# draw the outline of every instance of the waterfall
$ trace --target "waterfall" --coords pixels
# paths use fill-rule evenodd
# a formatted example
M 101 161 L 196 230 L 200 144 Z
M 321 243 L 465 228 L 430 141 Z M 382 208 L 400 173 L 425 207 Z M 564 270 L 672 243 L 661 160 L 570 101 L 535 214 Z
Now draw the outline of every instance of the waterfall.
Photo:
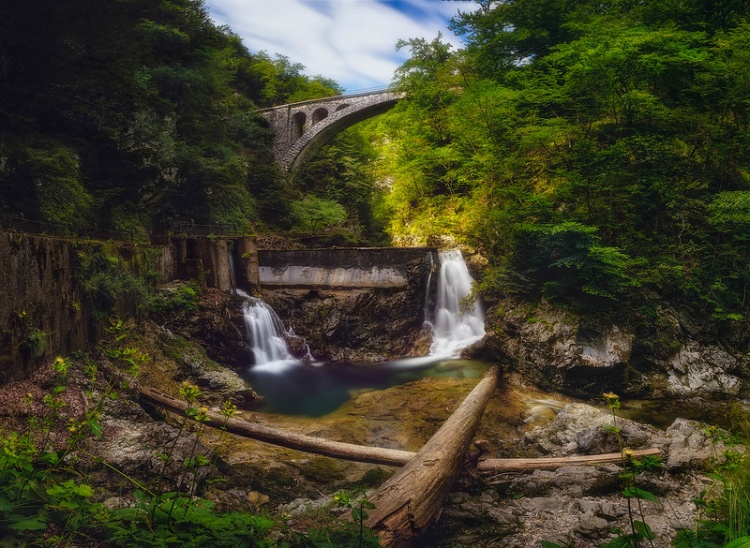
M 280 319 L 271 307 L 262 300 L 248 296 L 242 306 L 245 324 L 252 348 L 256 367 L 261 365 L 286 364 L 297 361 L 289 351 L 285 338 L 286 331 Z
M 455 356 L 465 347 L 481 339 L 485 333 L 483 311 L 478 301 L 466 302 L 471 293 L 474 281 L 469 273 L 460 250 L 440 252 L 440 268 L 438 282 L 437 299 L 433 324 L 433 341 L 430 351 L 432 355 L 447 356 Z

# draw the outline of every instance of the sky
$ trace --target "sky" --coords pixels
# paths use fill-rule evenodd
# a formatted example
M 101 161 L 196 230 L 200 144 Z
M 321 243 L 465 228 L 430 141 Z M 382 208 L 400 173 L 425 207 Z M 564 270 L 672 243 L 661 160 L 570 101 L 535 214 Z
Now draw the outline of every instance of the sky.
M 422 38 L 430 42 L 441 32 L 444 41 L 454 45 L 454 51 L 461 46 L 460 40 L 447 28 L 450 20 L 459 10 L 472 11 L 475 7 L 474 2 L 435 0 L 206 0 L 205 4 L 213 21 L 218 25 L 228 25 L 232 31 L 241 37 L 245 46 L 253 53 L 264 51 L 274 58 L 278 54 L 286 56 L 290 62 L 304 65 L 303 74 L 310 76 L 320 75 L 335 81 L 348 93 L 389 86 L 395 71 L 409 56 L 408 47 L 396 52 L 395 44 L 400 39 Z

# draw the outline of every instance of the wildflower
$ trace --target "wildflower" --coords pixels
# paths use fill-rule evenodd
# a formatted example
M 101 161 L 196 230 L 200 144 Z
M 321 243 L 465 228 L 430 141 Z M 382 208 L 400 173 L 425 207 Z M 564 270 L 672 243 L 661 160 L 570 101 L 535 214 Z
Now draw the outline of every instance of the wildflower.
M 57 356 L 54 362 L 53 367 L 56 373 L 63 374 L 67 372 L 70 366 L 70 361 L 60 356 Z
M 181 397 L 190 403 L 196 400 L 200 394 L 200 390 L 198 386 L 189 383 L 185 380 L 181 385 L 179 392 Z
M 620 409 L 620 400 L 618 395 L 612 392 L 607 392 L 602 395 L 608 407 L 612 409 Z
M 237 407 L 229 401 L 225 400 L 222 405 L 220 413 L 224 416 L 228 418 L 234 416 L 237 411 Z

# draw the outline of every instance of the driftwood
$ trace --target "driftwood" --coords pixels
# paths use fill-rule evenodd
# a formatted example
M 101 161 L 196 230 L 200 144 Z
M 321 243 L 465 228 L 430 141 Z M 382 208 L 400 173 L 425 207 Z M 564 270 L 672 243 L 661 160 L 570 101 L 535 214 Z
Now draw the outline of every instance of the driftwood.
M 387 546 L 410 545 L 413 540 L 418 537 L 440 516 L 445 499 L 462 467 L 465 455 L 476 431 L 485 408 L 495 390 L 500 368 L 493 366 L 457 409 L 409 462 L 375 491 L 370 500 L 375 506 L 365 524 L 376 531 L 382 543 Z

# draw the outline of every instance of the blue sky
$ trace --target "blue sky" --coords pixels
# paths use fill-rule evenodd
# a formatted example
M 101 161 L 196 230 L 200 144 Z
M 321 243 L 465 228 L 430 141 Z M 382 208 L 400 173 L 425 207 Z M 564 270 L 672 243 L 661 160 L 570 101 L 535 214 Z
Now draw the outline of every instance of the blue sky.
M 395 45 L 399 39 L 423 38 L 431 41 L 441 32 L 444 40 L 459 48 L 460 40 L 447 28 L 450 18 L 460 10 L 471 11 L 475 8 L 474 2 L 433 0 L 206 0 L 205 4 L 214 22 L 219 25 L 227 25 L 242 38 L 245 45 L 251 52 L 265 51 L 272 56 L 279 54 L 287 56 L 292 63 L 300 63 L 306 67 L 304 73 L 311 76 L 320 75 L 335 80 L 349 92 L 384 87 L 390 83 L 395 70 L 408 56 L 407 48 L 396 52 Z

